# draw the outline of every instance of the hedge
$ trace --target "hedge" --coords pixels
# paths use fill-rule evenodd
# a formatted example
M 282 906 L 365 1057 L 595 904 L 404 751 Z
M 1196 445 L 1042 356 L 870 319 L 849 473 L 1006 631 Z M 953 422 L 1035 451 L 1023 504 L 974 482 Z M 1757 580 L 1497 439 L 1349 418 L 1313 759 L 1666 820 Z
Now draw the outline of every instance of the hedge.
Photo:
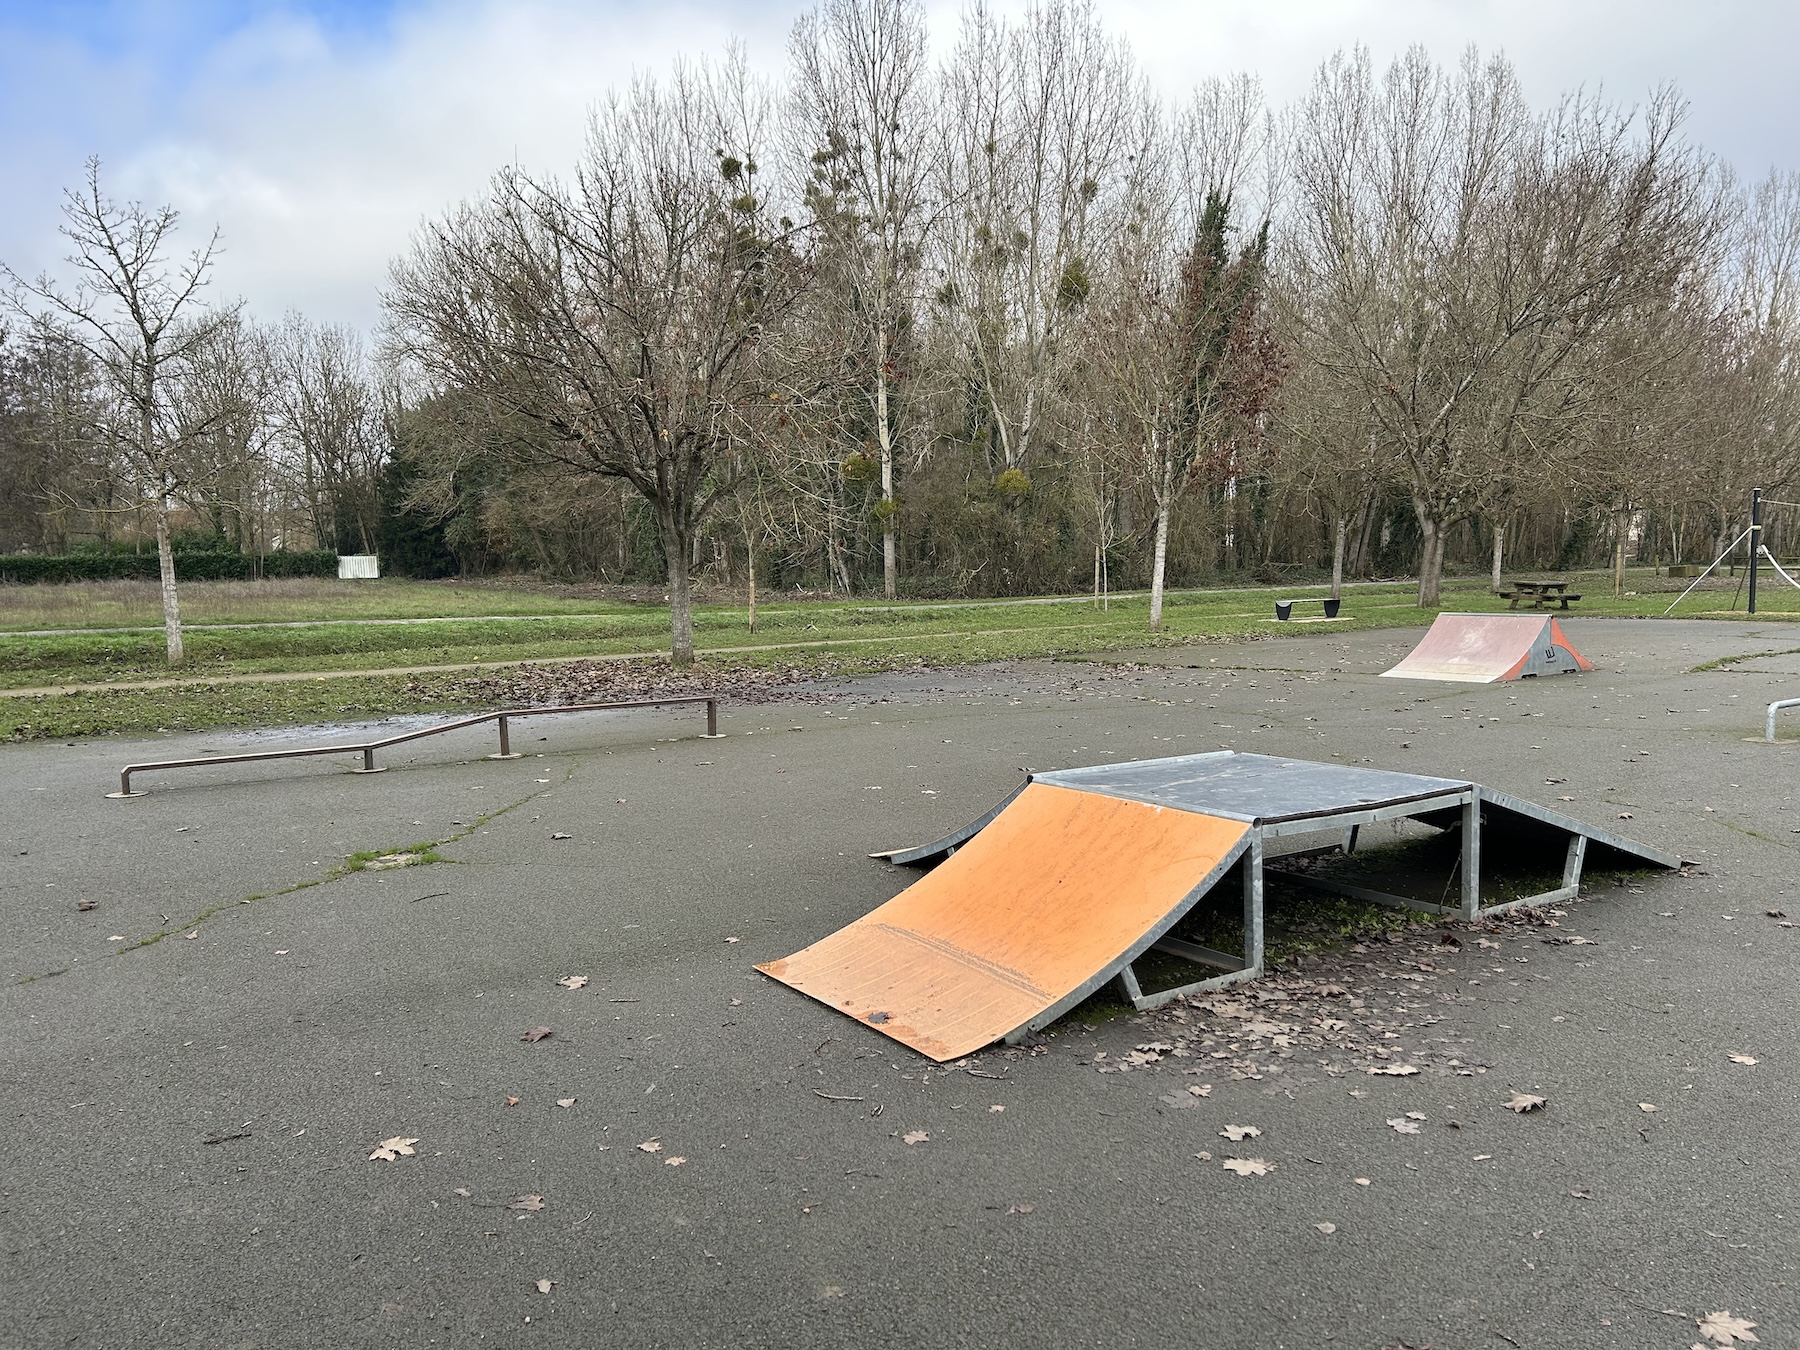
M 68 555 L 0 554 L 0 583 L 35 583 L 125 579 L 157 579 L 160 575 L 157 554 L 93 553 Z M 260 557 L 236 553 L 176 552 L 174 556 L 177 580 L 249 580 L 260 574 L 264 578 L 333 577 L 337 576 L 337 554 L 332 550 L 274 551 Z

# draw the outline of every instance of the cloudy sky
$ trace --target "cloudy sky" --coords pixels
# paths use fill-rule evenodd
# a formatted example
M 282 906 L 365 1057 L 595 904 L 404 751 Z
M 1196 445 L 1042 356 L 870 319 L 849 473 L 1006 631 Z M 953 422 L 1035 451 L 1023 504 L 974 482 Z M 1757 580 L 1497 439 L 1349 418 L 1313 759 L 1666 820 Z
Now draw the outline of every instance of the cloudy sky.
M 270 318 L 292 307 L 315 318 L 371 325 L 386 265 L 421 219 L 478 190 L 501 163 L 557 171 L 573 161 L 588 106 L 635 71 L 662 71 L 676 55 L 715 55 L 735 35 L 762 69 L 779 70 L 790 25 L 811 0 L 674 0 L 660 4 L 599 0 L 295 0 L 290 4 L 184 0 L 0 0 L 0 258 L 25 274 L 58 264 L 58 198 L 95 154 L 115 195 L 177 206 L 191 238 L 218 224 L 226 243 L 215 285 Z M 1318 63 L 1340 48 L 1362 42 L 1380 63 L 1415 41 L 1449 62 L 1470 42 L 1511 56 L 1535 104 L 1581 86 L 1629 103 L 1671 81 L 1691 100 L 1690 133 L 1749 178 L 1800 168 L 1800 87 L 1790 68 L 1800 36 L 1800 4 L 1777 0 L 1099 0 L 1105 21 L 1128 38 L 1157 86 L 1178 97 L 1199 77 L 1247 69 L 1260 74 L 1276 102 L 1302 91 Z M 946 49 L 953 40 L 961 4 L 933 0 L 933 42 Z

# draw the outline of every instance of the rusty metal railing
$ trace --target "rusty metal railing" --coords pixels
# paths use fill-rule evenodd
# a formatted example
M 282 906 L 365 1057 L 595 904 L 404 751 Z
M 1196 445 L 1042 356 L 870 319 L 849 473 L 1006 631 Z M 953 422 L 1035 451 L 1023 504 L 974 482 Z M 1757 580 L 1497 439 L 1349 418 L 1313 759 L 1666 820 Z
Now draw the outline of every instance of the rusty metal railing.
M 362 754 L 363 764 L 355 773 L 376 773 L 386 771 L 375 764 L 375 752 L 394 745 L 492 721 L 498 723 L 499 753 L 485 757 L 491 759 L 512 759 L 524 757 L 510 750 L 509 725 L 513 719 L 554 714 L 705 703 L 707 712 L 707 738 L 717 738 L 717 696 L 703 694 L 598 703 L 558 705 L 509 709 L 484 713 L 368 742 L 209 756 L 126 765 L 121 768 L 119 792 L 105 794 L 110 798 L 121 799 L 146 795 L 131 789 L 132 775 L 154 770 L 231 764 L 335 754 Z

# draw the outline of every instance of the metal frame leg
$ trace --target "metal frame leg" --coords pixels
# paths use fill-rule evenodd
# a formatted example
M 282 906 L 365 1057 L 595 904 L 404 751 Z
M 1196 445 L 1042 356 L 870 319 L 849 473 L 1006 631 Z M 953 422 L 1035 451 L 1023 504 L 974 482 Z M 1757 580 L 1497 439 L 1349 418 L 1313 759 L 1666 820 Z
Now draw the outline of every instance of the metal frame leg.
M 1466 920 L 1473 921 L 1479 916 L 1481 904 L 1480 881 L 1480 796 L 1477 790 L 1464 805 L 1462 814 L 1461 887 L 1461 914 Z
M 1263 842 L 1259 831 L 1254 834 L 1250 847 L 1243 856 L 1244 880 L 1243 900 L 1244 956 L 1244 970 L 1255 976 L 1261 976 L 1264 964 L 1264 903 Z

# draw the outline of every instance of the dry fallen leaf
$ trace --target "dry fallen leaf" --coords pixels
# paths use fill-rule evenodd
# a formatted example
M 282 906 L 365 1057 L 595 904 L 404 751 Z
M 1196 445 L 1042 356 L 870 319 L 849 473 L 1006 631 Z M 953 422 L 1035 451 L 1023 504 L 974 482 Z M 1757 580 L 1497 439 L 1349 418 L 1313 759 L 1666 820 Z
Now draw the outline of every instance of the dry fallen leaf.
M 577 1098 L 556 1099 L 556 1106 L 565 1109 L 570 1108 L 577 1103 Z
M 186 940 L 193 940 L 197 938 L 198 934 L 197 928 L 183 935 Z
M 1386 1123 L 1398 1133 L 1413 1135 L 1421 1134 L 1421 1126 L 1415 1121 L 1403 1117 L 1389 1118 Z
M 96 908 L 96 902 L 91 899 L 82 899 L 77 902 L 76 907 L 79 912 L 90 912 Z
M 571 834 L 563 832 L 554 832 L 549 836 L 553 840 L 568 840 L 573 837 Z
M 507 1208 L 513 1210 L 536 1212 L 542 1210 L 547 1206 L 540 1195 L 525 1195 L 508 1204 Z
M 1210 1096 L 1212 1089 L 1212 1084 L 1199 1084 L 1197 1085 L 1190 1085 L 1187 1089 L 1188 1093 L 1197 1097 L 1206 1097 Z
M 561 978 L 555 982 L 559 985 L 570 990 L 578 990 L 589 983 L 589 977 L 585 975 L 570 975 Z
M 544 1294 L 550 1293 L 554 1285 L 554 1281 L 545 1278 L 534 1281 L 535 1287 L 539 1293 Z
M 452 1193 L 466 1198 L 472 1195 L 471 1189 L 467 1187 L 457 1187 Z
M 1648 1113 L 1653 1113 L 1657 1111 L 1657 1105 L 1641 1102 L 1638 1105 L 1641 1112 Z
M 1520 1092 L 1515 1090 L 1512 1097 L 1503 1104 L 1506 1108 L 1519 1114 L 1523 1114 L 1541 1109 L 1546 1103 L 1546 1098 Z
M 1502 944 L 1484 937 L 1477 937 L 1477 947 L 1498 950 Z
M 637 1145 L 637 1149 L 649 1153 L 655 1153 L 661 1151 L 662 1145 L 658 1139 L 653 1138 Z
M 1388 1064 L 1370 1068 L 1366 1071 L 1374 1075 L 1397 1076 L 1408 1076 L 1417 1074 L 1421 1071 L 1416 1066 L 1409 1064 Z
M 664 1160 L 664 1165 L 673 1167 L 682 1165 L 687 1161 L 685 1157 L 681 1156 L 671 1156 Z
M 903 1141 L 907 1146 L 929 1141 L 930 1137 L 928 1132 L 921 1130 L 914 1130 L 906 1133 L 903 1137 Z
M 1003 1113 L 1005 1109 L 1004 1104 L 992 1104 L 989 1108 L 989 1113 Z
M 1034 1212 L 1035 1206 L 1028 1202 L 1012 1205 L 1007 1212 L 1009 1214 L 1030 1214 Z
M 1472 1161 L 1480 1161 L 1491 1160 L 1494 1155 L 1488 1154 L 1478 1154 L 1473 1157 Z
M 369 1156 L 369 1160 L 379 1160 L 392 1161 L 401 1156 L 412 1156 L 416 1153 L 412 1146 L 418 1142 L 418 1138 L 394 1137 L 382 1141 Z
M 1758 1344 L 1759 1338 L 1750 1330 L 1758 1324 L 1741 1318 L 1733 1317 L 1728 1310 L 1710 1312 L 1703 1318 L 1696 1319 L 1700 1332 L 1718 1345 L 1732 1345 L 1735 1340 Z
M 1416 1111 L 1409 1111 L 1404 1113 L 1407 1119 L 1415 1121 L 1423 1121 L 1428 1118 L 1424 1113 Z
M 1728 1057 L 1731 1062 L 1744 1065 L 1755 1065 L 1759 1061 L 1754 1057 L 1739 1053 L 1732 1053 Z
M 1259 1158 L 1228 1158 L 1221 1163 L 1223 1168 L 1241 1176 L 1264 1176 L 1274 1169 L 1275 1164 Z
M 1371 1179 L 1364 1177 L 1357 1177 L 1353 1179 L 1355 1184 L 1366 1187 L 1372 1184 Z
M 1336 1229 L 1335 1224 L 1328 1222 L 1321 1222 L 1313 1225 L 1317 1230 L 1323 1234 L 1328 1235 L 1335 1233 Z
M 1235 1143 L 1247 1137 L 1259 1137 L 1262 1132 L 1258 1127 L 1246 1125 L 1226 1125 L 1217 1133 Z
M 537 1026 L 529 1029 L 519 1037 L 522 1042 L 533 1043 L 549 1037 L 553 1034 L 552 1028 L 543 1026 Z
M 508 1096 L 505 1100 L 505 1106 L 512 1107 L 518 1105 L 522 1098 L 515 1096 Z

